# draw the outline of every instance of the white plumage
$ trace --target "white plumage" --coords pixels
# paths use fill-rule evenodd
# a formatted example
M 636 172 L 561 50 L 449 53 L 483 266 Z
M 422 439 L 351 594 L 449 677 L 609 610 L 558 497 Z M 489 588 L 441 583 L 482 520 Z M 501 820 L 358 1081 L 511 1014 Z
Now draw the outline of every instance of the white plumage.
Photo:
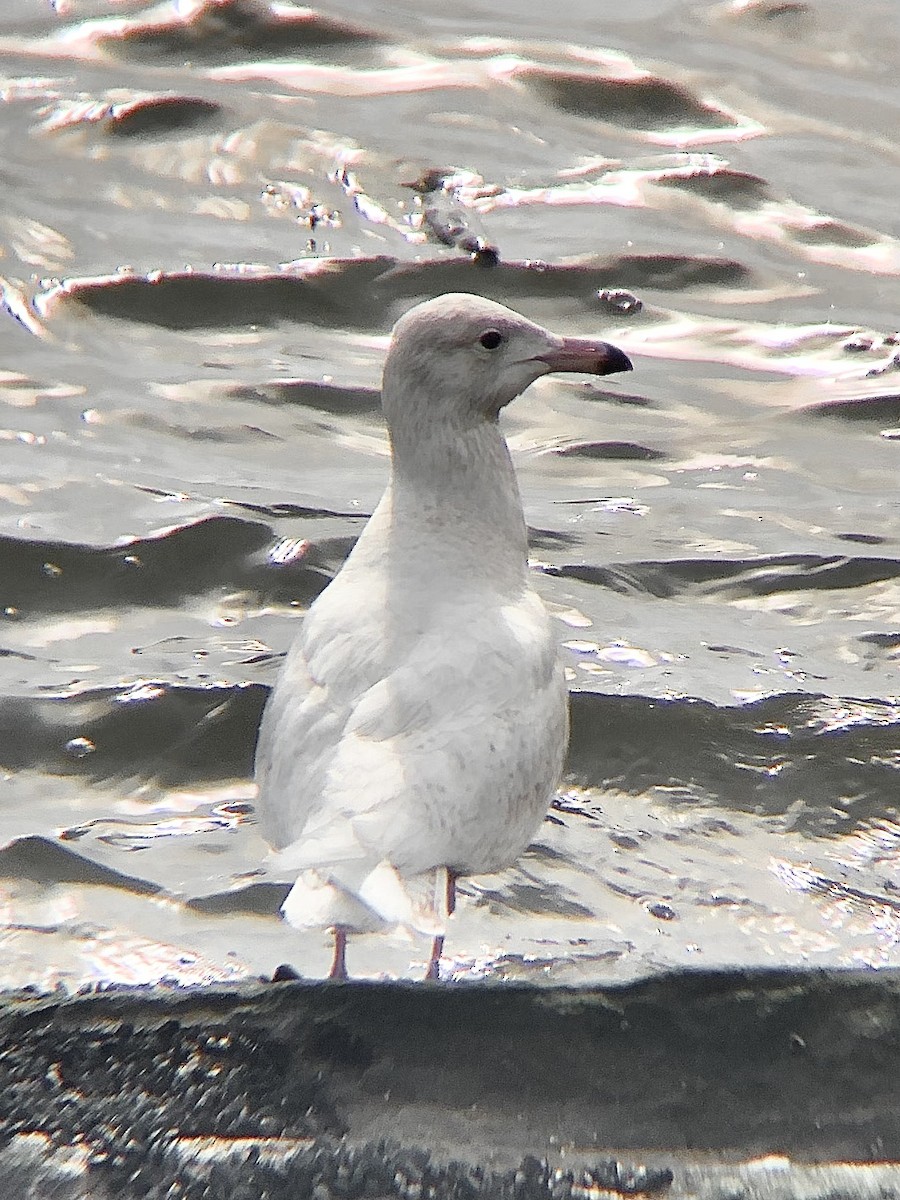
M 384 369 L 383 406 L 391 439 L 393 468 L 386 491 L 341 571 L 310 608 L 265 710 L 257 750 L 258 810 L 263 832 L 277 850 L 276 865 L 298 875 L 282 911 L 292 924 L 336 929 L 334 974 L 343 978 L 345 932 L 402 925 L 435 937 L 430 974 L 436 974 L 455 875 L 499 870 L 517 859 L 542 820 L 562 769 L 568 732 L 567 691 L 549 616 L 528 580 L 526 528 L 512 464 L 498 424 L 499 411 L 537 377 L 554 369 L 604 373 L 631 368 L 625 354 L 604 342 L 560 338 L 494 302 L 459 294 L 442 296 L 413 308 L 396 324 Z M 411 880 L 436 872 L 435 901 L 423 905 Z

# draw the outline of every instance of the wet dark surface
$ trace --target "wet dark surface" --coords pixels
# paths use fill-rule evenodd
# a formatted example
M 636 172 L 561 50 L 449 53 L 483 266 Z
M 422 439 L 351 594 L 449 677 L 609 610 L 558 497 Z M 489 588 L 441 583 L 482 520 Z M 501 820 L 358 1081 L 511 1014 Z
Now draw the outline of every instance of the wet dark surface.
M 708 976 L 698 972 L 601 992 L 514 988 L 283 984 L 185 993 L 112 992 L 65 1001 L 9 999 L 0 1017 L 5 1050 L 0 1058 L 0 1161 L 29 1170 L 26 1149 L 40 1139 L 46 1171 L 60 1171 L 72 1146 L 81 1152 L 70 1186 L 83 1182 L 105 1196 L 207 1196 L 315 1194 L 408 1196 L 414 1184 L 432 1196 L 577 1197 L 580 1188 L 604 1187 L 614 1194 L 729 1195 L 713 1164 L 775 1152 L 785 1157 L 769 1162 L 769 1191 L 744 1186 L 742 1196 L 778 1195 L 778 1174 L 799 1186 L 799 1164 L 831 1156 L 859 1164 L 893 1158 L 900 1148 L 895 1092 L 900 1022 L 896 975 L 767 973 Z M 831 1194 L 869 1195 L 877 1181 L 858 1169 L 855 1188 Z

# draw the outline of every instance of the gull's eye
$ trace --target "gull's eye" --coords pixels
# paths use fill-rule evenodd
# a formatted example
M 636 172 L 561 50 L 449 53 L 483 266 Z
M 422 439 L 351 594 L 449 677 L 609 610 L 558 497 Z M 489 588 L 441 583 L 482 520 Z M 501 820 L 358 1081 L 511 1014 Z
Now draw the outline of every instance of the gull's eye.
M 495 329 L 491 329 L 484 332 L 479 338 L 479 344 L 484 348 L 488 350 L 493 350 L 499 347 L 504 340 L 501 332 Z

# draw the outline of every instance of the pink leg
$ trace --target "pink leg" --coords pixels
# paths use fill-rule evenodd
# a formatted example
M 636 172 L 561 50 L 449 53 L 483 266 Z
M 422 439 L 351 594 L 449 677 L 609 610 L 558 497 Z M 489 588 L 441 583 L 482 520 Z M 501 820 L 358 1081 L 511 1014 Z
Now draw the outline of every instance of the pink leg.
M 454 912 L 456 901 L 456 885 L 457 873 L 447 867 L 445 874 L 445 893 L 443 897 L 436 894 L 435 901 L 435 908 L 437 912 L 445 911 L 447 918 Z M 443 953 L 444 935 L 438 935 L 433 940 L 432 949 L 425 980 L 438 980 L 440 976 L 440 961 Z M 437 886 L 442 871 L 438 871 L 436 881 Z
M 440 960 L 443 952 L 444 936 L 440 935 L 433 939 L 431 955 L 425 977 L 429 981 L 434 981 L 440 979 Z
M 337 981 L 347 981 L 349 977 L 347 972 L 345 958 L 346 952 L 347 930 L 342 926 L 335 926 L 333 930 L 334 944 L 334 954 L 329 979 Z

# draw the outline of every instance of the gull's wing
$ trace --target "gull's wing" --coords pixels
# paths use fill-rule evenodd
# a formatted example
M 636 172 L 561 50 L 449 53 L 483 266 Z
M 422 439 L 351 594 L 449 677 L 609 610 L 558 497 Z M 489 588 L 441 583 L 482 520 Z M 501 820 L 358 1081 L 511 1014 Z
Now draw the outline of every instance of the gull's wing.
M 325 776 L 356 702 L 382 674 L 372 606 L 358 612 L 351 589 L 340 586 L 340 575 L 312 605 L 293 644 L 264 710 L 256 750 L 255 774 L 258 786 L 257 811 L 264 836 L 276 849 L 295 841 L 322 800 Z

